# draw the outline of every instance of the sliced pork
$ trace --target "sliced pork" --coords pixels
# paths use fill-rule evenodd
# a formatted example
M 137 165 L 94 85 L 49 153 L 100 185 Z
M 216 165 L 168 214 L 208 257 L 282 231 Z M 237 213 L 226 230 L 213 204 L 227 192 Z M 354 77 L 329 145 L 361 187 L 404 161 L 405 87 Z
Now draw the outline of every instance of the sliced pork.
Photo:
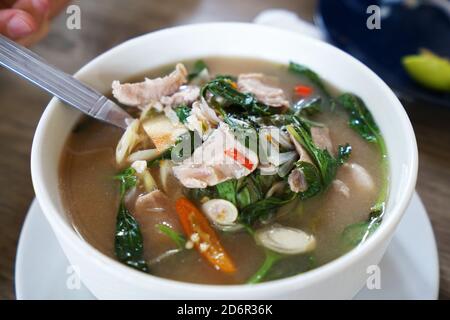
M 191 112 L 190 116 L 186 120 L 186 125 L 190 131 L 197 131 L 201 137 L 206 138 L 210 133 L 212 129 L 217 127 L 218 124 L 223 121 L 216 115 L 214 110 L 210 107 L 203 97 L 201 100 L 193 103 Z
M 289 134 L 290 138 L 300 158 L 299 157 L 299 161 L 308 162 L 308 163 L 312 163 L 311 157 L 310 156 L 306 150 L 295 138 L 290 132 Z
M 342 167 L 345 172 L 343 173 L 348 174 L 349 178 L 349 184 L 351 184 L 358 188 L 361 188 L 367 192 L 375 191 L 375 183 L 372 177 L 366 169 L 360 165 L 355 163 L 345 163 Z
M 342 195 L 346 198 L 350 198 L 350 189 L 342 180 L 336 179 L 332 181 L 332 188 L 334 188 L 338 193 Z
M 185 187 L 192 188 L 203 188 L 214 185 L 233 178 L 237 179 L 248 175 L 256 169 L 258 165 L 258 157 L 256 153 L 251 150 L 246 148 L 237 140 L 229 126 L 224 123 L 220 123 L 218 129 L 212 132 L 202 145 L 196 149 L 191 157 L 183 161 L 180 165 L 173 167 L 173 172 L 175 176 Z
M 288 177 L 288 183 L 290 187 L 291 190 L 296 193 L 306 191 L 308 188 L 308 184 L 306 180 L 305 176 L 301 169 L 297 168 L 297 169 L 292 170 Z
M 182 86 L 179 91 L 175 92 L 172 96 L 165 96 L 161 97 L 160 102 L 164 105 L 172 108 L 182 104 L 189 105 L 198 100 L 200 92 L 200 88 L 197 86 Z
M 130 106 L 142 106 L 147 104 L 152 101 L 158 101 L 165 96 L 170 96 L 179 90 L 180 87 L 187 82 L 187 78 L 188 72 L 183 64 L 179 63 L 174 71 L 167 76 L 154 79 L 150 79 L 146 78 L 145 81 L 138 83 L 128 83 L 122 84 L 118 81 L 114 81 L 112 84 L 113 94 L 116 99 L 121 103 Z
M 269 78 L 260 73 L 251 73 L 247 74 L 241 74 L 239 75 L 237 84 L 240 91 L 246 93 L 250 93 L 254 95 L 258 101 L 273 107 L 281 107 L 288 106 L 289 102 L 286 97 L 283 90 L 272 85 Z
M 146 252 L 152 255 L 147 259 L 153 259 L 163 254 L 169 250 L 176 249 L 177 247 L 173 240 L 163 233 L 156 226 L 160 224 L 165 225 L 171 228 L 176 232 L 183 233 L 183 231 L 173 204 L 167 196 L 161 190 L 155 190 L 137 198 L 133 212 L 133 214 L 139 225 L 143 238 L 145 248 L 150 248 Z
M 323 150 L 328 150 L 329 154 L 333 154 L 333 148 L 331 140 L 330 135 L 329 129 L 326 127 L 311 127 L 311 134 L 313 142 L 317 147 Z

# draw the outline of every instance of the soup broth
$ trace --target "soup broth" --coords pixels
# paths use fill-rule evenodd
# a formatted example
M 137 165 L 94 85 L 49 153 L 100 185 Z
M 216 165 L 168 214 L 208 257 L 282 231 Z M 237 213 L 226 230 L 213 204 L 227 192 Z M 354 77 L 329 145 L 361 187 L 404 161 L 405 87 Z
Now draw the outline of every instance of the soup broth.
M 321 98 L 321 112 L 303 113 L 304 121 L 328 129 L 334 156 L 337 157 L 338 145 L 351 145 L 351 155 L 345 164 L 337 166 L 336 173 L 331 182 L 315 195 L 304 199 L 300 196 L 287 201 L 274 210 L 269 210 L 255 221 L 239 230 L 224 231 L 210 223 L 219 242 L 234 266 L 233 272 L 225 272 L 205 258 L 201 245 L 197 246 L 191 233 L 181 232 L 184 239 L 181 247 L 175 246 L 166 253 L 162 245 L 146 238 L 147 226 L 140 226 L 143 240 L 143 259 L 151 275 L 182 281 L 209 284 L 239 284 L 248 282 L 258 271 L 269 254 L 277 258 L 272 268 L 261 277 L 251 282 L 268 281 L 298 274 L 323 265 L 342 255 L 373 231 L 367 227 L 373 222 L 371 215 L 377 214 L 376 225 L 381 221 L 382 209 L 374 207 L 385 194 L 387 181 L 384 163 L 386 159 L 377 143 L 370 142 L 349 126 L 349 113 L 347 109 L 327 97 L 312 77 L 288 71 L 288 67 L 261 60 L 237 58 L 212 57 L 204 59 L 211 80 L 218 75 L 237 75 L 251 73 L 261 73 L 268 77 L 276 87 L 283 90 L 291 109 L 301 100 L 306 101 L 312 97 Z M 82 238 L 100 251 L 113 259 L 117 258 L 116 245 L 118 207 L 121 202 L 119 182 L 113 178 L 128 165 L 116 163 L 116 148 L 123 130 L 84 117 L 75 128 L 68 139 L 62 154 L 60 169 L 60 188 L 62 198 L 74 227 Z M 258 231 L 273 226 L 281 226 L 301 231 L 314 241 L 314 248 L 294 254 L 284 254 L 264 245 L 264 241 L 258 239 Z M 175 206 L 180 198 L 186 197 L 200 209 L 206 198 L 194 198 L 191 191 L 171 173 L 162 187 L 160 166 L 149 162 L 148 169 L 159 190 L 163 190 L 171 206 Z M 137 82 L 143 79 L 161 77 L 174 69 L 172 65 L 148 71 L 143 75 L 137 75 L 126 82 Z M 124 202 L 131 215 L 135 215 L 137 198 L 146 192 L 139 186 L 133 192 L 128 192 L 124 197 Z M 190 70 L 195 70 L 195 61 L 187 61 L 183 64 Z M 288 190 L 287 176 L 280 178 L 282 188 Z M 327 89 L 333 97 L 340 95 L 336 90 L 327 85 Z M 139 117 L 139 109 L 130 107 L 129 112 Z M 349 242 L 342 239 L 348 236 L 353 237 Z M 205 189 L 216 188 L 213 184 Z M 312 87 L 314 92 L 308 94 Z M 148 215 L 156 214 L 149 211 Z

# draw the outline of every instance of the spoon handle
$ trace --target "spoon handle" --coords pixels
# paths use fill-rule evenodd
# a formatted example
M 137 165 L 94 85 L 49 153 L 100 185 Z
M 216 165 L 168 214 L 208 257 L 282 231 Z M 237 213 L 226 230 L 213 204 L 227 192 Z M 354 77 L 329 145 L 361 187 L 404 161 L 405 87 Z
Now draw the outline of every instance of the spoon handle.
M 77 80 L 73 77 L 54 67 L 49 65 L 44 59 L 33 52 L 21 46 L 5 37 L 0 34 L 0 64 L 10 70 L 21 76 L 72 106 L 90 116 L 122 128 L 127 128 L 126 120 L 132 117 L 116 104 L 94 89 Z

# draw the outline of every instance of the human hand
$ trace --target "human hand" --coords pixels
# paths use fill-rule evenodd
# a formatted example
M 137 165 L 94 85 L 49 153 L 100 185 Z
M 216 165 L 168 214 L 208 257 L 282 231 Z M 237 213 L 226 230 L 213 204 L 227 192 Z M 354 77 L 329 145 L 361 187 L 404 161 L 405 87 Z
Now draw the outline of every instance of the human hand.
M 23 45 L 29 46 L 35 43 L 44 37 L 48 33 L 50 19 L 53 17 L 64 7 L 68 0 L 0 0 L 0 34 L 4 35 L 13 40 Z

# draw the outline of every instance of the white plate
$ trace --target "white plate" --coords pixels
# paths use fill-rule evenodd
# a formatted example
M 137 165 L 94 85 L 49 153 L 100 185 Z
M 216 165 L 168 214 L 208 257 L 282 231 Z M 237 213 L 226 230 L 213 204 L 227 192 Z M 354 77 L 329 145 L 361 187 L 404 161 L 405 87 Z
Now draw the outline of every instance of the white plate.
M 375 290 L 362 289 L 354 299 L 437 299 L 439 283 L 439 272 L 437 250 L 434 235 L 425 209 L 418 195 L 415 194 L 407 211 L 386 253 L 379 266 L 381 271 L 381 289 Z M 58 243 L 36 200 L 34 200 L 27 215 L 20 237 L 15 267 L 16 295 L 18 299 L 96 299 L 83 285 L 78 289 L 69 290 L 67 283 L 70 276 L 69 263 Z

